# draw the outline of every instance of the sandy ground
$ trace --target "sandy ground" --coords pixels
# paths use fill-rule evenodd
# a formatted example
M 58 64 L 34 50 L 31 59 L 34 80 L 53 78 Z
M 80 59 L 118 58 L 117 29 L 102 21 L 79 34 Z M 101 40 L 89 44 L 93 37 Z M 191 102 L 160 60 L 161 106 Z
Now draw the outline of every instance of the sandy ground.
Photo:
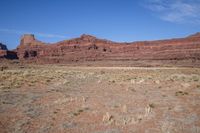
M 0 72 L 0 133 L 200 133 L 200 68 L 156 67 L 152 68 L 146 67 L 71 67 L 51 65 L 39 66 L 20 66 L 8 68 Z

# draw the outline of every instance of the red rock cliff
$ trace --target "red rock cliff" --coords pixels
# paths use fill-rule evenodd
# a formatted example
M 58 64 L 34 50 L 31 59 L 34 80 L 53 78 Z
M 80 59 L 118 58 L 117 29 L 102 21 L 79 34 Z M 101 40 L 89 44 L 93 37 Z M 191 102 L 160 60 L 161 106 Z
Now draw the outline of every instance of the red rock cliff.
M 89 35 L 82 35 L 81 37 L 63 41 L 54 44 L 48 45 L 36 40 L 33 35 L 24 35 L 21 39 L 21 43 L 17 49 L 18 57 L 22 60 L 36 60 L 42 62 L 53 63 L 60 62 L 83 61 L 106 60 L 185 60 L 189 59 L 200 60 L 200 35 L 198 32 L 197 34 L 184 38 L 164 40 L 152 41 L 146 41 L 127 43 L 118 43 L 103 39 L 99 39 L 93 36 Z
M 18 59 L 17 54 L 15 51 L 9 51 L 7 48 L 7 46 L 1 43 L 0 44 L 0 59 L 3 59 L 1 58 L 6 59 Z

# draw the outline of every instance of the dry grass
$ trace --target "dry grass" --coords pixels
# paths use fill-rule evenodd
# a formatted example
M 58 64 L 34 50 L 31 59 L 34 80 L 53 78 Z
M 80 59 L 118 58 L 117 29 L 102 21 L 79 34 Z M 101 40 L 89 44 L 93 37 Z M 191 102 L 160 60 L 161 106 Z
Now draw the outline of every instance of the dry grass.
M 85 67 L 46 66 L 26 66 L 22 68 L 8 68 L 0 72 L 0 120 L 10 132 L 42 132 L 48 128 L 48 132 L 56 132 L 56 131 L 73 133 L 80 132 L 102 132 L 106 129 L 110 130 L 112 128 L 127 132 L 133 131 L 138 132 L 150 132 L 153 130 L 159 132 L 165 131 L 170 132 L 176 131 L 186 133 L 188 132 L 195 133 L 196 126 L 199 122 L 199 115 L 200 113 L 198 109 L 199 105 L 200 87 L 200 69 L 196 68 L 179 68 L 181 69 L 173 68 L 119 68 L 109 67 L 105 68 Z M 180 127 L 184 129 L 183 131 Z
M 65 75 L 69 74 L 65 71 L 57 70 L 52 69 L 54 68 L 48 69 L 44 69 L 40 68 L 42 69 L 21 69 L 23 70 L 16 69 L 0 71 L 0 89 L 14 89 L 19 88 L 25 86 L 34 86 L 39 84 L 43 84 L 46 85 L 52 82 L 58 81 L 65 78 Z

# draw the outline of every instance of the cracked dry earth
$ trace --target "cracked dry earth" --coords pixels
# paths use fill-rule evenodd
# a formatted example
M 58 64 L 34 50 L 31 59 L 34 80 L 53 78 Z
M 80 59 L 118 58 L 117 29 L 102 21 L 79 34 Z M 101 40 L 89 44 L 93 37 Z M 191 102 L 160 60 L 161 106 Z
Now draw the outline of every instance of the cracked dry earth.
M 77 67 L 55 66 L 28 66 L 26 67 L 9 68 L 0 72 L 0 133 L 200 133 L 200 68 L 142 68 L 120 67 Z

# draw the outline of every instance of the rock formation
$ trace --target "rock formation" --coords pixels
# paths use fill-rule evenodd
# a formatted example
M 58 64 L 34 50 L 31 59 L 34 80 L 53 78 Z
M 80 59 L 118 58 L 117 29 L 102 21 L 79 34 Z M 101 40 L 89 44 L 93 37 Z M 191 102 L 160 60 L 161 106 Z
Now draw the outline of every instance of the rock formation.
M 5 45 L 1 43 L 0 44 L 0 50 L 8 50 L 6 45 Z
M 20 47 L 25 46 L 23 47 L 30 46 L 36 46 L 45 44 L 41 42 L 37 40 L 36 40 L 33 34 L 26 34 L 22 36 L 21 39 L 20 43 Z
M 188 36 L 188 38 L 196 38 L 200 37 L 200 32 L 198 32 L 192 35 Z
M 39 50 L 43 48 L 45 44 L 35 39 L 34 35 L 30 34 L 26 34 L 22 36 L 21 39 L 20 44 L 17 48 L 17 54 L 20 60 L 21 59 L 27 59 L 34 58 L 38 56 L 38 54 L 37 54 Z
M 15 51 L 9 51 L 7 48 L 7 46 L 1 43 L 0 44 L 0 59 L 4 58 L 7 59 L 18 59 L 17 54 Z
M 130 60 L 134 61 L 135 60 L 188 60 L 186 59 L 200 60 L 200 35 L 199 33 L 185 38 L 172 39 L 166 40 L 150 41 L 146 41 L 126 43 L 118 43 L 103 39 L 99 39 L 93 36 L 89 35 L 82 35 L 81 37 L 63 41 L 49 45 L 46 44 L 39 41 L 34 38 L 34 35 L 25 35 L 21 38 L 21 42 L 17 49 L 18 56 L 20 60 L 29 60 L 47 63 L 59 63 L 83 61 L 109 60 L 118 60 L 123 61 Z

